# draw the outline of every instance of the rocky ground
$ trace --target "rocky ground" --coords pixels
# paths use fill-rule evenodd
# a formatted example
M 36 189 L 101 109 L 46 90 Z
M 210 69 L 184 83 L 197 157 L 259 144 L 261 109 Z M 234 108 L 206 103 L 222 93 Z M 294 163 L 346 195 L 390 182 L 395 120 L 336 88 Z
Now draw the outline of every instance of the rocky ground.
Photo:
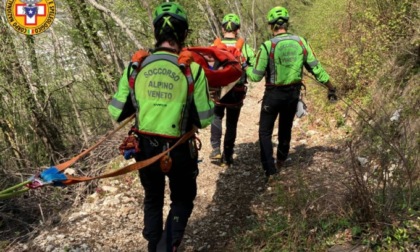
M 245 233 L 249 224 L 264 219 L 266 215 L 274 211 L 282 211 L 276 205 L 273 183 L 280 183 L 284 186 L 292 188 L 298 173 L 307 179 L 308 187 L 325 187 L 325 195 L 319 200 L 333 202 L 341 187 L 327 181 L 337 181 L 340 175 L 344 174 L 334 161 L 346 153 L 337 147 L 338 134 L 327 134 L 318 131 L 317 126 L 322 126 L 322 119 L 315 120 L 307 116 L 295 121 L 291 154 L 293 165 L 286 169 L 282 170 L 276 181 L 266 184 L 259 160 L 258 131 L 258 121 L 263 91 L 263 84 L 254 83 L 250 89 L 239 122 L 234 165 L 228 168 L 223 168 L 209 160 L 208 156 L 211 151 L 209 141 L 209 128 L 200 131 L 199 136 L 203 145 L 200 154 L 200 174 L 198 178 L 198 193 L 195 203 L 195 207 L 187 228 L 181 251 L 234 251 L 232 244 L 234 235 Z M 13 244 L 8 251 L 146 251 L 146 242 L 141 235 L 143 224 L 142 208 L 143 192 L 136 173 L 100 181 L 95 193 L 89 196 L 80 206 L 65 211 L 58 217 L 44 225 L 33 238 L 25 243 Z M 319 207 L 321 203 L 317 202 L 305 210 Z M 317 113 L 316 108 L 311 108 L 310 113 Z M 273 137 L 273 142 L 276 143 L 276 132 Z M 335 204 L 328 204 L 332 209 Z M 165 203 L 169 204 L 168 197 Z

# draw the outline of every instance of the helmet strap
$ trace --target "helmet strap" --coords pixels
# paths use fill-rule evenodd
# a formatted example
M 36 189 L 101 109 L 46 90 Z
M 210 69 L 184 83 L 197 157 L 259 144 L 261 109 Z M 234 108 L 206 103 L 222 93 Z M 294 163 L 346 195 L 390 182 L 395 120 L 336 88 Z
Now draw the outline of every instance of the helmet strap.
M 162 30 L 167 24 L 173 31 L 174 29 L 174 28 L 171 22 L 170 21 L 171 16 L 164 16 L 163 19 L 164 19 L 164 23 L 162 25 L 160 33 L 162 33 L 163 30 Z
M 286 31 L 288 27 L 288 23 L 281 19 L 279 19 L 279 20 L 275 22 L 275 23 L 271 25 L 271 29 L 272 31 L 276 31 L 280 29 L 285 29 Z
M 172 24 L 170 20 L 171 16 L 164 16 L 163 19 L 164 19 L 164 23 L 162 25 L 160 29 L 160 34 L 164 33 L 163 32 L 163 28 L 167 25 L 174 31 L 173 33 L 178 40 L 179 40 L 178 35 L 175 31 L 175 29 Z
M 232 31 L 232 23 L 229 21 L 226 26 L 226 30 L 228 31 Z

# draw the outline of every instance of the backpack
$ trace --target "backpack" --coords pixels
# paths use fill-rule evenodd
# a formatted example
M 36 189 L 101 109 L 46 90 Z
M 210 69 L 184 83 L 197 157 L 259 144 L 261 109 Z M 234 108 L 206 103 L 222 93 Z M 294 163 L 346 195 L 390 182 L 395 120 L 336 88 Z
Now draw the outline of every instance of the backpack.
M 237 84 L 233 86 L 230 90 L 225 91 L 221 89 L 220 100 L 216 101 L 215 100 L 216 104 L 227 106 L 241 106 L 246 96 L 247 91 L 247 87 L 245 85 L 247 82 L 247 78 L 246 73 L 244 70 Z M 216 47 L 229 52 L 239 61 L 242 67 L 246 62 L 246 58 L 242 53 L 242 49 L 245 42 L 243 38 L 238 38 L 234 46 L 229 46 L 222 42 L 221 38 L 217 37 L 212 44 Z
M 127 74 L 128 82 L 130 87 L 130 91 L 133 94 L 132 99 L 135 98 L 134 95 L 134 86 L 136 78 L 138 74 L 141 70 L 141 66 L 143 62 L 150 54 L 146 55 L 144 55 L 140 57 L 135 57 L 133 56 L 128 68 Z M 181 64 L 179 66 L 187 79 L 189 87 L 188 90 L 188 95 L 192 94 L 194 90 L 194 79 L 192 75 L 191 70 L 189 65 Z M 179 56 L 178 61 L 180 64 L 181 56 L 180 58 Z M 135 99 L 131 101 L 133 101 L 134 105 L 136 105 L 135 103 Z M 138 50 L 141 51 L 143 50 Z M 131 74 L 130 72 L 131 69 Z
M 135 98 L 134 89 L 135 81 L 138 74 L 141 70 L 143 61 L 151 54 L 146 54 L 143 50 L 139 50 L 134 54 L 130 63 L 129 64 L 127 74 L 131 100 L 136 112 L 136 118 L 138 114 L 138 106 Z M 138 130 L 138 120 L 135 120 L 135 123 L 129 131 L 123 142 L 119 147 L 119 151 L 121 155 L 123 155 L 126 160 L 133 158 L 136 154 L 140 152 L 140 146 Z M 188 85 L 188 90 L 187 103 L 191 103 L 193 98 L 194 87 L 195 81 L 192 75 L 190 65 L 184 63 L 185 59 L 180 56 L 178 62 L 179 66 L 187 79 Z M 169 160 L 167 160 L 168 156 L 165 156 L 161 161 L 161 167 L 171 165 L 167 162 L 172 162 Z M 137 54 L 142 51 L 142 55 Z
M 293 40 L 299 43 L 303 51 L 304 62 L 306 62 L 308 52 L 303 42 L 300 38 L 299 36 L 293 35 L 289 35 L 289 36 L 278 38 L 279 37 L 270 39 L 271 44 L 271 48 L 269 50 L 263 42 L 263 45 L 265 49 L 268 53 L 269 60 L 268 65 L 269 73 L 274 73 L 269 75 L 268 83 L 274 83 L 275 81 L 275 73 L 274 69 L 275 69 L 274 55 L 275 49 L 279 42 L 286 40 Z

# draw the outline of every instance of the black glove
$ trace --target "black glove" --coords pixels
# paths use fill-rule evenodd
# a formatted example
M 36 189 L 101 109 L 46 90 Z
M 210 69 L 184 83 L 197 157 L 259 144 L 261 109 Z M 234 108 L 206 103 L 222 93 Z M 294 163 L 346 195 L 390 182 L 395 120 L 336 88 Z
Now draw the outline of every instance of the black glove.
M 329 89 L 328 92 L 328 97 L 327 95 L 328 100 L 332 102 L 336 102 L 338 99 L 337 95 L 336 94 L 336 90 L 335 88 L 333 89 Z

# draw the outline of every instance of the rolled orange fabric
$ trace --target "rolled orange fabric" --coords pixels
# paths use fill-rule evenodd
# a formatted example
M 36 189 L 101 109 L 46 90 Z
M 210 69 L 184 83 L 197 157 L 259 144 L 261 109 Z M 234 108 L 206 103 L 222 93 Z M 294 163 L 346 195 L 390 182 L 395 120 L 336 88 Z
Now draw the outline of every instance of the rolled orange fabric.
M 178 64 L 181 66 L 189 66 L 193 60 L 193 57 L 191 52 L 186 50 L 182 50 L 178 57 Z
M 132 62 L 142 62 L 148 55 L 149 57 L 149 52 L 145 50 L 141 49 L 137 51 L 133 54 L 131 61 Z
M 211 46 L 209 47 L 188 47 L 183 49 L 183 51 L 190 51 L 193 57 L 193 61 L 201 65 L 206 75 L 208 82 L 209 88 L 217 88 L 229 85 L 230 84 L 239 80 L 242 74 L 242 69 L 241 64 L 229 50 L 217 48 L 216 46 Z M 213 61 L 217 61 L 218 65 L 217 69 L 213 69 Z M 213 59 L 210 62 L 209 59 Z

